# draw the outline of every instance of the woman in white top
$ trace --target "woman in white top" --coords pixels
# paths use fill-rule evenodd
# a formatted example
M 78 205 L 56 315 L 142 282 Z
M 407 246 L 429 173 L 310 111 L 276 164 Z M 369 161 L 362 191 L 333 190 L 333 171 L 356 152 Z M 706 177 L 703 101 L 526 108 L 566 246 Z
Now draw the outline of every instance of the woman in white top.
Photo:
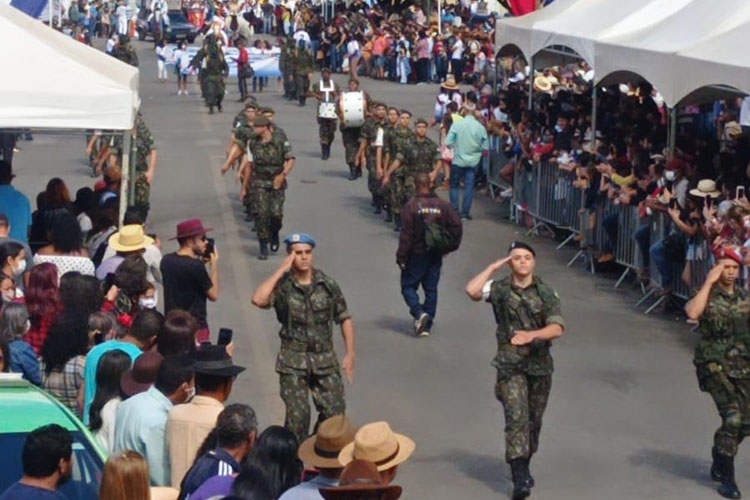
M 53 219 L 51 225 L 51 243 L 39 249 L 33 260 L 35 265 L 45 262 L 54 263 L 58 269 L 58 277 L 62 277 L 66 272 L 77 271 L 85 275 L 94 275 L 95 269 L 87 251 L 83 246 L 83 237 L 81 228 L 75 216 L 66 211 L 60 211 Z
M 348 39 L 347 48 L 347 52 L 349 59 L 349 67 L 350 75 L 352 79 L 358 79 L 358 68 L 362 53 L 361 49 L 360 40 L 360 35 L 356 35 Z
M 89 411 L 89 427 L 101 445 L 108 453 L 112 453 L 113 450 L 117 408 L 122 400 L 121 396 L 120 381 L 122 376 L 131 366 L 130 356 L 122 350 L 116 349 L 103 354 L 97 366 L 96 375 L 96 392 Z

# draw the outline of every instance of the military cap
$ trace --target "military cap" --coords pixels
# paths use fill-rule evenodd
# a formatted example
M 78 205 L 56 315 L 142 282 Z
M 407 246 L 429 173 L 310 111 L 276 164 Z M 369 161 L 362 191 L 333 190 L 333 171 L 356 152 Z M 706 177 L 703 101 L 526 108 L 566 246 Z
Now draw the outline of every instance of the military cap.
M 120 43 L 127 43 L 131 40 L 130 39 L 129 35 L 125 34 L 121 34 L 120 33 L 119 38 Z
M 326 67 L 325 67 L 321 69 L 321 73 L 329 73 L 330 75 L 331 71 L 330 68 Z
M 421 124 L 427 126 L 429 125 L 428 121 L 426 119 L 422 118 L 417 118 L 415 122 L 415 125 L 419 125 Z
M 261 127 L 270 126 L 271 122 L 267 117 L 263 116 L 259 116 L 254 119 L 253 124 L 254 127 Z
M 375 102 L 372 104 L 372 108 L 374 109 L 380 107 L 387 107 L 384 103 L 380 102 Z
M 309 244 L 314 249 L 316 245 L 316 241 L 309 235 L 305 233 L 295 233 L 290 235 L 285 238 L 284 242 L 287 246 L 287 250 L 290 250 L 291 246 L 298 243 L 303 244 Z
M 244 108 L 247 109 L 251 107 L 257 109 L 257 102 L 255 98 L 251 96 L 250 96 L 244 100 Z
M 510 244 L 508 251 L 508 253 L 515 249 L 524 249 L 530 252 L 535 257 L 536 255 L 534 249 L 528 244 L 524 242 L 520 241 L 515 241 Z
M 742 259 L 738 252 L 734 248 L 726 246 L 728 247 L 719 247 L 714 253 L 717 260 L 726 259 L 730 259 L 735 261 L 740 265 L 744 264 L 743 263 Z
M 269 107 L 263 107 L 262 109 L 262 113 L 275 114 L 275 112 L 273 108 Z

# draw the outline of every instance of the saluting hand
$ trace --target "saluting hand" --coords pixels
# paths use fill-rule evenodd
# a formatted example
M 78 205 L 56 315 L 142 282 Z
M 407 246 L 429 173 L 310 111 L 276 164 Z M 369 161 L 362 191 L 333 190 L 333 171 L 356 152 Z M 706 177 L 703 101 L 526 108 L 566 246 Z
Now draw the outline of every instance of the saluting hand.
M 720 278 L 724 268 L 724 262 L 719 262 L 710 270 L 706 277 L 706 281 L 712 285 L 716 283 Z
M 514 331 L 514 335 L 511 339 L 511 344 L 518 346 L 526 345 L 530 343 L 536 339 L 532 332 L 525 331 L 521 330 Z
M 511 256 L 507 256 L 498 260 L 493 263 L 493 267 L 496 271 L 500 269 L 511 260 Z
M 289 272 L 291 269 L 294 259 L 294 254 L 292 253 L 288 255 L 287 256 L 282 262 L 279 269 L 283 271 L 284 272 Z

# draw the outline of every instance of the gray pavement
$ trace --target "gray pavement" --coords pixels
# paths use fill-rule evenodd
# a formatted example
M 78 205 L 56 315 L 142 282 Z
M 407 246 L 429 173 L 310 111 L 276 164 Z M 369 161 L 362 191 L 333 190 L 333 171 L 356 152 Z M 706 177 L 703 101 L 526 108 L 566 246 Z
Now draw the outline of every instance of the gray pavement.
M 341 283 L 357 328 L 357 371 L 354 383 L 346 388 L 349 414 L 356 424 L 387 419 L 395 430 L 411 436 L 418 444 L 414 457 L 400 468 L 396 482 L 404 486 L 404 498 L 440 500 L 505 498 L 511 490 L 510 473 L 504 462 L 502 409 L 494 397 L 494 323 L 490 306 L 471 303 L 462 290 L 469 277 L 503 254 L 511 241 L 519 237 L 519 228 L 501 219 L 498 204 L 481 196 L 475 201 L 474 220 L 466 223 L 463 247 L 444 261 L 437 320 L 430 339 L 410 337 L 411 322 L 398 287 L 399 271 L 395 264 L 396 232 L 372 215 L 365 181 L 349 182 L 339 133 L 329 162 L 320 161 L 313 99 L 304 108 L 285 102 L 273 91 L 256 95 L 261 103 L 276 108 L 278 124 L 286 130 L 298 159 L 289 180 L 283 233 L 303 230 L 317 237 L 316 264 Z M 699 392 L 691 361 L 695 336 L 682 320 L 645 316 L 634 309 L 635 294 L 611 289 L 614 281 L 563 266 L 571 253 L 555 251 L 552 242 L 537 238 L 538 273 L 560 292 L 568 330 L 554 348 L 556 371 L 538 455 L 531 462 L 536 481 L 533 499 L 718 499 L 707 476 L 712 435 L 719 422 L 709 397 Z M 242 217 L 235 178 L 219 172 L 228 138 L 231 119 L 238 110 L 236 84 L 231 80 L 223 114 L 208 115 L 193 84 L 190 96 L 177 96 L 174 84 L 158 84 L 152 44 L 137 42 L 141 66 L 141 95 L 144 118 L 158 140 L 159 164 L 152 192 L 151 230 L 161 235 L 166 253 L 177 248 L 171 237 L 179 220 L 199 215 L 213 229 L 220 253 L 221 298 L 209 308 L 209 321 L 215 332 L 221 325 L 235 329 L 236 360 L 249 368 L 237 381 L 231 400 L 252 404 L 264 426 L 283 422 L 283 411 L 274 370 L 278 326 L 274 314 L 250 306 L 253 289 L 281 263 L 281 254 L 263 262 L 256 260 L 257 241 Z M 83 160 L 83 139 L 40 136 L 32 143 L 23 142 L 17 161 L 17 186 L 33 198 L 51 176 L 62 176 L 72 189 L 92 183 Z M 413 111 L 416 116 L 432 117 L 436 86 L 407 86 L 365 80 L 361 86 L 375 98 Z M 737 460 L 739 485 L 750 489 L 747 458 Z

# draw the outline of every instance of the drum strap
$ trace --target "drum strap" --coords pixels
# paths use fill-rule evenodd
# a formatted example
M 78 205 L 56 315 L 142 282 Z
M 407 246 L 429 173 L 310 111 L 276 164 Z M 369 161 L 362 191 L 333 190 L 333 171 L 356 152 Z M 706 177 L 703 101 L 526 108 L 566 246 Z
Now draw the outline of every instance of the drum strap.
M 324 85 L 324 81 L 321 79 L 319 83 L 319 86 L 320 92 L 325 94 L 325 97 L 324 102 L 331 102 L 331 98 L 330 93 L 334 91 L 335 89 L 335 83 L 331 80 L 329 85 L 327 86 Z

